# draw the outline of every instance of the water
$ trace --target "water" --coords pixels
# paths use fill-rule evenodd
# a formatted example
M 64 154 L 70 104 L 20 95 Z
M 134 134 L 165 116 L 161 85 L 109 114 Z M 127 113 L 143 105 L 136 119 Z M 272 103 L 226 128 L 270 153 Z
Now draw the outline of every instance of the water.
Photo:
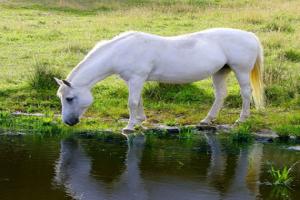
M 0 136 L 0 200 L 40 200 L 79 199 L 94 200 L 98 199 L 117 200 L 142 200 L 146 199 L 153 200 L 163 199 L 182 200 L 207 199 L 300 199 L 300 169 L 298 165 L 293 172 L 295 179 L 291 188 L 276 187 L 265 184 L 270 178 L 268 172 L 269 166 L 266 162 L 272 162 L 277 167 L 292 164 L 300 159 L 300 152 L 291 150 L 286 145 L 254 143 L 246 145 L 241 145 L 225 140 L 221 140 L 210 134 L 193 140 L 163 139 L 139 136 L 134 138 L 128 147 L 126 139 L 110 139 L 106 140 L 89 137 L 70 136 L 62 139 L 53 137 L 46 138 L 31 136 Z

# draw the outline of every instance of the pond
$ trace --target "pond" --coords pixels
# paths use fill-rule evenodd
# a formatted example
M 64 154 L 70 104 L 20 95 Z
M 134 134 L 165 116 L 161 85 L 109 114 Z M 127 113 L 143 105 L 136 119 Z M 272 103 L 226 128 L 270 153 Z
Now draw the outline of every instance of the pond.
M 300 159 L 300 152 L 288 149 L 288 145 L 261 143 L 254 142 L 243 145 L 219 138 L 214 134 L 204 134 L 191 140 L 169 139 L 161 139 L 151 136 L 137 136 L 131 139 L 128 144 L 126 139 L 110 137 L 106 139 L 91 136 L 85 137 L 80 135 L 61 137 L 38 137 L 30 135 L 18 136 L 0 136 L 0 200 L 7 200 L 49 200 L 57 199 L 116 200 L 142 200 L 147 199 L 151 200 L 168 199 L 176 200 L 211 199 L 300 199 L 300 168 L 298 164 L 293 171 L 294 180 L 290 188 L 269 185 L 270 177 L 268 171 L 270 167 L 269 161 L 276 167 L 289 166 Z

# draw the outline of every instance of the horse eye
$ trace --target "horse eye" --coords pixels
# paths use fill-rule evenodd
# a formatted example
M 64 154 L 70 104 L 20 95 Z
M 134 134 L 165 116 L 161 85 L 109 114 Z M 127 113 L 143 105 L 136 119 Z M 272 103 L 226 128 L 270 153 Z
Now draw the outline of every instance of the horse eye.
M 70 103 L 71 102 L 72 102 L 74 98 L 70 97 L 68 97 L 67 96 L 66 101 Z

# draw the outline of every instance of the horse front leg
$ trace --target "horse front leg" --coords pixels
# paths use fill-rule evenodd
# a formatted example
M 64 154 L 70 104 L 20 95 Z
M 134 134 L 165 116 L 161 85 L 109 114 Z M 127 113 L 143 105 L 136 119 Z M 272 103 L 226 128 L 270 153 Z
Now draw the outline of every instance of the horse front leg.
M 144 116 L 144 115 L 141 102 L 141 95 L 144 82 L 144 79 L 139 78 L 135 78 L 128 81 L 129 93 L 128 105 L 129 107 L 130 116 L 128 124 L 123 130 L 123 132 L 130 132 L 134 130 L 134 126 L 139 124 L 143 121 L 141 121 Z

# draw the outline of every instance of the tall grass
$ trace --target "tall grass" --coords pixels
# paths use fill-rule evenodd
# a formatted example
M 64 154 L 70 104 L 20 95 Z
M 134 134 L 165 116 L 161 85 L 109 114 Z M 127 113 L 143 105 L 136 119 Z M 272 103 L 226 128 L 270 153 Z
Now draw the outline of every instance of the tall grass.
M 30 87 L 37 90 L 49 90 L 57 88 L 57 84 L 54 79 L 54 77 L 61 78 L 62 76 L 62 72 L 56 68 L 55 67 L 51 67 L 47 62 L 37 61 L 34 64 L 32 73 L 29 76 L 28 82 Z
M 300 91 L 300 76 L 298 73 L 299 69 L 297 69 L 297 67 L 294 68 L 290 66 L 285 63 L 286 61 L 280 59 L 276 64 L 272 66 L 272 65 L 268 66 L 265 70 L 264 76 L 264 80 L 266 87 L 266 96 L 268 105 L 278 105 L 287 103 L 299 97 Z
M 232 141 L 240 143 L 245 143 L 252 142 L 254 138 L 253 134 L 251 132 L 251 127 L 248 125 L 239 125 L 241 126 L 237 127 L 231 131 L 231 135 L 230 136 L 232 140 Z

